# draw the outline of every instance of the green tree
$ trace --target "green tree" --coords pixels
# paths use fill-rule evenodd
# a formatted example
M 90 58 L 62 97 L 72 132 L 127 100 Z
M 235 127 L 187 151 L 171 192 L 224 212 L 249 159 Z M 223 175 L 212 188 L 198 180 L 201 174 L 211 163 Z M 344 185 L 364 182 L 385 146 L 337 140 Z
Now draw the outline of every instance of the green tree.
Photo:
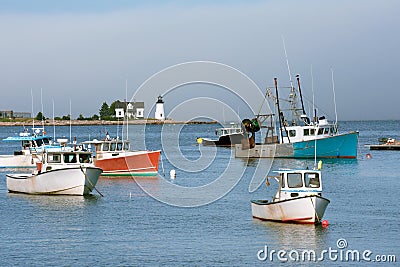
M 107 103 L 105 102 L 103 102 L 103 103 L 100 110 L 99 111 L 100 117 L 102 120 L 109 119 L 107 118 L 111 115 L 109 115 L 109 107 Z
M 83 116 L 81 113 L 77 119 L 78 120 L 85 120 L 84 116 Z
M 92 116 L 92 120 L 99 120 L 100 117 L 96 114 L 95 114 Z
M 38 112 L 38 113 L 35 119 L 41 121 L 46 119 L 44 115 L 43 116 L 42 112 Z
M 118 100 L 116 101 L 115 101 L 110 105 L 109 110 L 109 115 L 111 116 L 115 116 L 115 112 L 116 106 L 121 107 L 122 107 L 123 103 Z
M 71 116 L 68 114 L 69 115 L 64 115 L 62 118 L 62 120 L 70 120 Z

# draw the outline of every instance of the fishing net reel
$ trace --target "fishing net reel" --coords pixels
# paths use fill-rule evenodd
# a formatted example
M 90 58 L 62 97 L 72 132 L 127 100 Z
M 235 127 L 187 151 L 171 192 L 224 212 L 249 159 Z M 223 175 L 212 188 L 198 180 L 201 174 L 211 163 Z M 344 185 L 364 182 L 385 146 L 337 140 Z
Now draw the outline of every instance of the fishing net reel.
M 242 120 L 242 126 L 247 133 L 254 133 L 260 131 L 260 123 L 258 119 L 256 118 L 252 119 L 246 119 Z

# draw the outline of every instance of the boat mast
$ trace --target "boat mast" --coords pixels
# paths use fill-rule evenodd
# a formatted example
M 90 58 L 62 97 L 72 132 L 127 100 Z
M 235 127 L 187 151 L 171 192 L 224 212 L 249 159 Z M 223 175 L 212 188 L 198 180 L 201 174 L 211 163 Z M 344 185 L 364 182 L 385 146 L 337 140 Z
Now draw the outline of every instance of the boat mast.
M 298 91 L 299 89 L 301 103 L 303 114 L 306 115 L 306 114 L 303 101 L 302 93 L 300 83 L 299 74 L 296 75 L 296 76 L 298 87 Z
M 283 143 L 282 128 L 282 116 L 280 108 L 279 100 L 278 89 L 277 83 L 277 79 L 275 76 L 274 81 L 275 88 L 276 94 L 276 103 L 278 111 L 279 124 L 280 142 Z M 286 127 L 284 125 L 284 129 L 288 138 L 290 144 L 290 140 L 289 137 L 287 133 Z
M 336 127 L 335 131 L 337 131 L 337 124 L 338 120 L 337 116 L 336 99 L 335 89 L 334 78 L 334 73 L 332 67 L 331 70 L 332 83 L 333 95 L 334 102 L 335 118 L 335 129 Z

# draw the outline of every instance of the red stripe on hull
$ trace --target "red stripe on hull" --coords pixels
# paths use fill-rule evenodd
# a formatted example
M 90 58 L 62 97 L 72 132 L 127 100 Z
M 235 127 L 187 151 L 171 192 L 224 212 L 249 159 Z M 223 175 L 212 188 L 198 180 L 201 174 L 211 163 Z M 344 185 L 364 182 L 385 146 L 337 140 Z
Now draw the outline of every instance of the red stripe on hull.
M 281 223 L 285 223 L 302 224 L 316 224 L 316 222 L 305 221 L 313 218 L 310 217 L 308 218 L 293 219 L 287 220 L 275 220 L 262 218 L 254 216 L 253 217 L 253 218 L 258 219 L 264 221 L 269 221 Z

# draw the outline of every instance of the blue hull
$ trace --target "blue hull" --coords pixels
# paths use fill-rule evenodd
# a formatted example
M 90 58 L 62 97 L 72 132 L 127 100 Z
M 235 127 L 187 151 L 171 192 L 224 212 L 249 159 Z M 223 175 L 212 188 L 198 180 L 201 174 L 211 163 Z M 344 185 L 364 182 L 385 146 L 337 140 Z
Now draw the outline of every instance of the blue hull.
M 317 157 L 324 158 L 357 158 L 358 140 L 359 132 L 349 132 L 351 133 L 340 134 L 330 137 L 316 140 L 316 143 L 314 140 L 310 141 L 305 141 L 301 142 L 293 143 L 293 158 L 313 158 L 315 153 L 315 142 L 317 147 Z

